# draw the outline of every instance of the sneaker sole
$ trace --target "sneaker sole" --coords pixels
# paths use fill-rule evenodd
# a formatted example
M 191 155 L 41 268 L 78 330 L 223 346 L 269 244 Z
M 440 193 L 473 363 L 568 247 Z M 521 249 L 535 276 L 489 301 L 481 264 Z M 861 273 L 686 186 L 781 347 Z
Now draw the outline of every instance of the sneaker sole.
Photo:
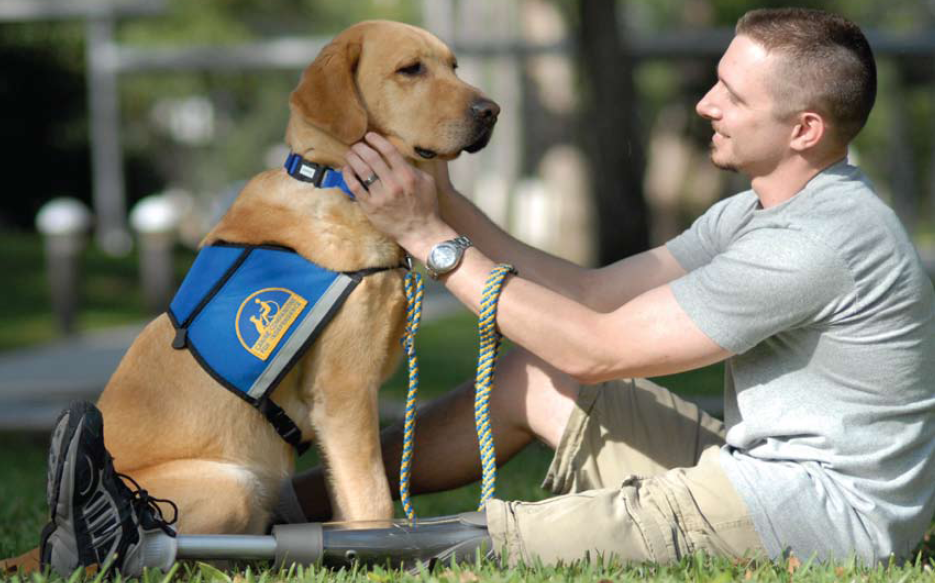
M 98 436 L 102 430 L 102 422 L 99 411 L 91 404 L 84 402 L 76 402 L 69 406 L 59 417 L 52 435 L 48 458 L 47 473 L 47 501 L 50 512 L 50 521 L 54 522 L 58 512 L 59 501 L 62 488 L 62 481 L 66 458 L 65 449 L 72 449 L 75 434 L 85 419 L 91 421 L 89 428 L 95 429 Z
M 98 481 L 97 473 L 90 459 L 74 459 L 81 445 L 87 450 L 98 444 L 103 448 L 103 420 L 99 411 L 91 403 L 75 402 L 61 415 L 54 431 L 49 456 L 49 482 L 46 490 L 50 505 L 50 522 L 43 531 L 41 539 L 41 561 L 63 576 L 67 576 L 80 566 L 86 566 L 97 562 L 85 527 L 79 528 L 75 513 L 76 496 L 83 498 L 96 489 Z M 82 484 L 83 491 L 75 493 L 76 484 Z

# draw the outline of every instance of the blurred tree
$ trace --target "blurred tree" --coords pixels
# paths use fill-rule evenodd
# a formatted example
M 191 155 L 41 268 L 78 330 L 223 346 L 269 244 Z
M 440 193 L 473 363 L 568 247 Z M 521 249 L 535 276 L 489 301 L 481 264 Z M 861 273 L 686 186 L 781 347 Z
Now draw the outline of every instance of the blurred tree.
M 647 247 L 647 214 L 642 185 L 644 145 L 664 105 L 676 103 L 684 110 L 683 119 L 697 120 L 692 107 L 713 78 L 713 62 L 701 60 L 633 62 L 626 57 L 622 34 L 652 35 L 653 31 L 732 26 L 738 17 L 751 8 L 789 4 L 823 8 L 844 14 L 866 27 L 909 34 L 935 26 L 935 5 L 932 0 L 708 0 L 555 0 L 575 29 L 583 94 L 580 137 L 590 159 L 599 226 L 600 261 L 604 263 Z M 119 81 L 129 202 L 170 184 L 209 193 L 265 167 L 264 149 L 281 140 L 287 113 L 285 97 L 297 81 L 298 71 L 238 72 L 190 72 L 127 74 Z M 0 207 L 0 223 L 31 226 L 35 209 L 55 194 L 69 194 L 89 200 L 89 185 L 83 28 L 78 22 L 0 24 L 0 65 L 6 73 L 0 81 L 0 124 L 8 190 L 18 195 L 4 197 Z M 118 42 L 137 46 L 221 45 L 286 35 L 329 35 L 356 21 L 371 18 L 389 18 L 418 23 L 423 0 L 170 0 L 167 12 L 159 17 L 121 21 L 117 29 Z M 935 190 L 933 147 L 933 79 L 935 67 L 931 58 L 896 67 L 891 60 L 881 63 L 881 89 L 877 107 L 856 145 L 864 165 L 885 188 L 894 137 L 889 128 L 897 114 L 906 115 L 906 139 L 920 173 L 915 184 Z M 158 102 L 194 98 L 208 99 L 214 109 L 214 135 L 208 143 L 179 143 L 157 124 Z M 693 131 L 701 145 L 710 137 L 709 127 L 702 123 L 684 129 L 687 138 Z
M 618 18 L 624 11 L 618 9 L 618 3 L 605 0 L 581 0 L 577 4 L 577 27 L 575 33 L 578 50 L 578 61 L 582 84 L 581 140 L 591 164 L 591 185 L 595 199 L 598 228 L 598 263 L 603 265 L 647 249 L 649 245 L 648 210 L 643 197 L 643 177 L 645 162 L 638 114 L 639 108 L 634 89 L 633 60 L 622 48 Z

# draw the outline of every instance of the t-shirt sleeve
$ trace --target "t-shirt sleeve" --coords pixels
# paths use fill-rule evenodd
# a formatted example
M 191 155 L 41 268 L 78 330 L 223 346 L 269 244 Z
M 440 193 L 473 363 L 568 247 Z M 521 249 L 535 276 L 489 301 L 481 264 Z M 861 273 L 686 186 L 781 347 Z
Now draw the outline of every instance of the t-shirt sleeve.
M 666 248 L 675 258 L 683 269 L 689 272 L 709 263 L 713 258 L 723 251 L 723 247 L 736 228 L 734 217 L 738 203 L 742 203 L 738 195 L 717 203 L 696 219 L 690 227 L 678 236 L 666 243 Z
M 850 274 L 841 260 L 827 247 L 795 231 L 764 228 L 746 234 L 707 263 L 671 283 L 671 288 L 677 301 L 697 326 L 718 345 L 736 354 L 745 352 L 767 338 L 782 331 L 820 321 L 841 312 L 850 300 L 854 284 Z

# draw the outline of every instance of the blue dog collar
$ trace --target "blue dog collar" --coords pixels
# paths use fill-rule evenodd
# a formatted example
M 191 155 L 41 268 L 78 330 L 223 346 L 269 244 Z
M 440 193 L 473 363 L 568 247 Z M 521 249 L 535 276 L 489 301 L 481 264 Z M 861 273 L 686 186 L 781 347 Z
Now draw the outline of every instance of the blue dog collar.
M 340 188 L 352 201 L 355 197 L 343 178 L 341 172 L 327 166 L 305 160 L 300 154 L 290 153 L 287 158 L 284 167 L 289 175 L 299 180 L 310 183 L 320 188 Z

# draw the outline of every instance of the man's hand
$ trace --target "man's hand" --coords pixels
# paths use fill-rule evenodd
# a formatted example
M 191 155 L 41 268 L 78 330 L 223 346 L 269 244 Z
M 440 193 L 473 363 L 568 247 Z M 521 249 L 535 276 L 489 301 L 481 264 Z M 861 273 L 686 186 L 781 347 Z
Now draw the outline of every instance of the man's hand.
M 358 200 L 361 208 L 375 227 L 398 243 L 419 259 L 424 259 L 422 251 L 425 247 L 447 238 L 451 231 L 439 215 L 435 181 L 431 175 L 409 164 L 392 144 L 380 135 L 370 132 L 365 137 L 365 141 L 353 145 L 346 156 L 347 165 L 342 171 L 345 181 Z M 369 182 L 369 190 L 365 188 L 363 182 Z

